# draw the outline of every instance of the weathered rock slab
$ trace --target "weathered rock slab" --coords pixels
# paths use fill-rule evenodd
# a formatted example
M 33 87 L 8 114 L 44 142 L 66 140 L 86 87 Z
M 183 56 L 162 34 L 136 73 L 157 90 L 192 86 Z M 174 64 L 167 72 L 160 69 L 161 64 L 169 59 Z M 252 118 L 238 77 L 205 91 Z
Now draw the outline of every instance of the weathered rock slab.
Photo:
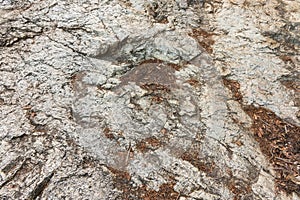
M 178 199 L 182 200 L 205 199 L 299 199 L 299 133 L 299 17 L 300 5 L 295 1 L 211 1 L 169 0 L 155 1 L 125 0 L 103 1 L 93 0 L 79 1 L 18 1 L 0 0 L 0 199 Z

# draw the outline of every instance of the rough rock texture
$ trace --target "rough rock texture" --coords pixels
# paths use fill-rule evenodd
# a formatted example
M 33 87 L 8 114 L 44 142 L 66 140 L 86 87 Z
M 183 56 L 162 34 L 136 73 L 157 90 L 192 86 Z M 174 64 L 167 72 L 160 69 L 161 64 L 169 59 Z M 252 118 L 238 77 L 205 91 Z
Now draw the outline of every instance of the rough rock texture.
M 298 0 L 214 0 L 210 1 L 192 0 L 154 0 L 150 1 L 132 0 L 76 0 L 61 1 L 49 0 L 22 0 L 18 1 L 0 0 L 0 199 L 172 199 L 177 200 L 208 199 L 277 199 L 300 199 L 300 136 L 299 91 L 300 5 Z

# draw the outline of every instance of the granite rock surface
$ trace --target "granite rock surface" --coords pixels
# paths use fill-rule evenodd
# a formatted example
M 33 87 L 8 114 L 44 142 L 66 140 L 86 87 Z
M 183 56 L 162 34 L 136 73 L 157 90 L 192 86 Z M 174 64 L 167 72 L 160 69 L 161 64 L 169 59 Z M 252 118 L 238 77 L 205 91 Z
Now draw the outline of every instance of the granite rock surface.
M 0 199 L 172 199 L 176 200 L 216 199 L 299 200 L 300 182 L 300 131 L 299 94 L 300 3 L 296 0 L 223 0 L 202 1 L 198 0 L 111 0 L 68 0 L 64 1 L 48 0 L 0 0 Z

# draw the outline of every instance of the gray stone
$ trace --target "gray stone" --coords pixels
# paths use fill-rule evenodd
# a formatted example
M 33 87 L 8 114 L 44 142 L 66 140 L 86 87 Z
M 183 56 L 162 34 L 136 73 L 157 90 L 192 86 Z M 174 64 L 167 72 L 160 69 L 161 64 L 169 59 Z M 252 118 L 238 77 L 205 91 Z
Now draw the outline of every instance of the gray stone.
M 167 1 L 142 1 L 138 0 L 88 1 L 4 1 L 0 1 L 0 198 L 16 199 L 219 199 L 298 199 L 296 192 L 290 195 L 276 191 L 275 172 L 268 159 L 261 151 L 251 131 L 252 120 L 244 111 L 244 106 L 254 105 L 269 109 L 281 118 L 292 124 L 299 125 L 297 91 L 283 85 L 282 80 L 296 80 L 299 63 L 299 51 L 297 25 L 299 6 L 292 1 L 285 2 L 284 8 L 290 12 L 279 14 L 277 3 L 270 1 L 263 6 L 260 1 Z M 232 92 L 223 85 L 224 77 L 240 82 L 241 100 L 233 99 Z M 293 57 L 285 61 L 279 54 L 287 41 L 294 44 L 294 50 L 286 50 Z M 289 27 L 281 36 L 277 34 Z M 212 48 L 212 53 L 206 50 Z

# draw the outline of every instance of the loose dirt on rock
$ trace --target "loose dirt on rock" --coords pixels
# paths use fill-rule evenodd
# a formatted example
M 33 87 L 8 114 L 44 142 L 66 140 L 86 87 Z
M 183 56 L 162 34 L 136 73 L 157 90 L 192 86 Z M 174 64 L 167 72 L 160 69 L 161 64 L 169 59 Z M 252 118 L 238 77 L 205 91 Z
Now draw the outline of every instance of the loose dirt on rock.
M 230 89 L 235 100 L 239 102 L 244 110 L 251 118 L 253 120 L 251 130 L 253 132 L 255 139 L 259 144 L 262 152 L 268 157 L 269 161 L 273 166 L 273 168 L 276 172 L 276 179 L 277 189 L 290 193 L 295 192 L 299 194 L 300 188 L 299 180 L 300 142 L 300 127 L 287 122 L 274 114 L 275 113 L 265 108 L 246 105 L 243 105 L 242 99 L 243 97 L 240 91 L 240 86 L 238 82 L 233 80 L 223 79 L 224 85 Z

